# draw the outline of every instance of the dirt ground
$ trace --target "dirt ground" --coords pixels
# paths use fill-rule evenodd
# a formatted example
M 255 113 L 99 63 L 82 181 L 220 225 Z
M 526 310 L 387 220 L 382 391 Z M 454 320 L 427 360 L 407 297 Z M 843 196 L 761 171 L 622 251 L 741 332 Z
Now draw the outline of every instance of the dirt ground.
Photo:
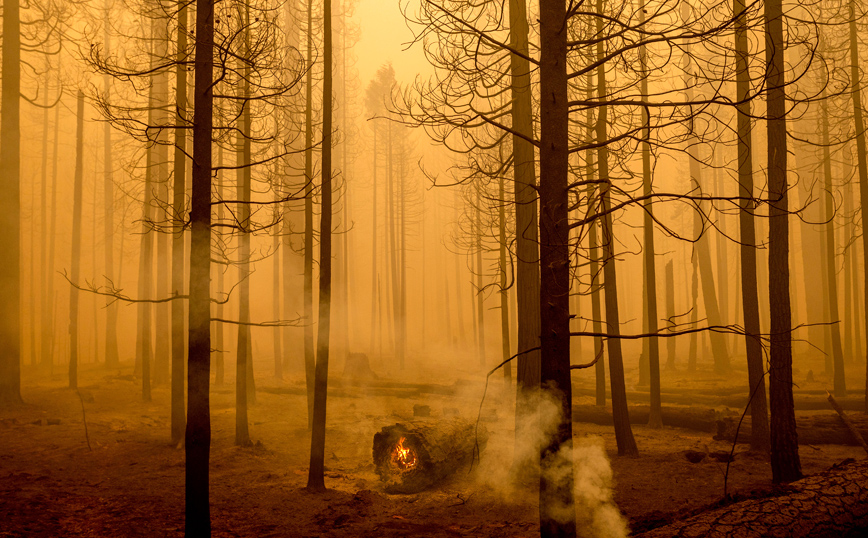
M 334 381 L 328 403 L 326 495 L 306 492 L 309 437 L 302 379 L 279 380 L 258 378 L 257 402 L 249 411 L 253 447 L 234 446 L 234 392 L 231 385 L 212 388 L 211 504 L 214 536 L 365 537 L 417 536 L 434 537 L 538 537 L 536 494 L 532 488 L 499 483 L 491 470 L 510 467 L 512 414 L 509 398 L 497 401 L 495 386 L 482 412 L 490 436 L 480 471 L 464 472 L 436 489 L 413 495 L 386 495 L 372 466 L 372 437 L 381 427 L 413 417 L 413 404 L 430 405 L 433 417 L 456 410 L 472 420 L 478 408 L 481 380 L 473 379 L 424 386 L 400 380 L 365 387 Z M 156 386 L 152 403 L 142 403 L 139 382 L 125 369 L 111 373 L 94 365 L 85 365 L 81 375 L 81 399 L 66 387 L 65 375 L 27 370 L 23 383 L 24 407 L 0 411 L 0 536 L 29 537 L 74 536 L 179 536 L 183 534 L 184 450 L 169 444 L 169 387 Z M 641 456 L 634 458 L 618 457 L 612 428 L 576 423 L 575 437 L 600 436 L 613 466 L 614 500 L 635 533 L 721 500 L 726 465 L 708 457 L 694 465 L 684 457 L 685 450 L 730 451 L 730 444 L 714 441 L 711 434 L 666 427 L 660 430 L 633 426 Z M 771 489 L 770 465 L 739 444 L 729 471 L 729 492 L 744 496 Z M 865 457 L 860 447 L 801 446 L 803 473 L 817 473 L 844 459 Z

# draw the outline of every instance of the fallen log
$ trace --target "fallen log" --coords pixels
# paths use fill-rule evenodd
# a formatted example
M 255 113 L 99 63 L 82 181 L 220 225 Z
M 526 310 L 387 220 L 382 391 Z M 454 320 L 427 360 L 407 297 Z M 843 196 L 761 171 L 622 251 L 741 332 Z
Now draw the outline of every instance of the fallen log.
M 682 521 L 677 522 L 637 535 L 644 538 L 682 538 L 693 537 L 716 538 L 750 538 L 759 537 L 826 538 L 852 536 L 865 536 L 864 531 L 868 530 L 868 460 L 850 461 L 827 471 L 789 484 L 786 490 L 777 495 L 765 498 L 745 500 L 699 514 Z
M 484 446 L 486 435 L 480 426 L 478 443 L 475 424 L 459 418 L 434 421 L 419 421 L 399 423 L 382 428 L 373 438 L 373 459 L 376 471 L 385 485 L 385 491 L 389 493 L 415 493 L 431 487 L 460 470 L 468 470 L 474 458 Z
M 846 415 L 831 393 L 827 392 L 829 402 L 846 426 L 852 436 L 864 450 L 868 453 L 868 446 L 865 441 L 863 436 L 859 431 L 850 417 Z
M 859 442 L 837 414 L 824 414 L 822 415 L 796 416 L 797 435 L 799 444 L 806 445 L 832 444 L 837 445 L 859 446 Z M 713 439 L 732 442 L 735 438 L 735 432 L 739 417 L 724 417 L 717 422 L 717 433 Z M 853 415 L 849 417 L 857 430 L 862 434 L 863 438 L 868 436 L 868 415 Z M 745 417 L 739 430 L 738 443 L 750 443 L 751 427 L 751 417 Z
M 686 407 L 688 408 L 669 407 L 665 406 L 661 408 L 663 424 L 665 425 L 712 433 L 716 431 L 718 421 L 721 417 L 720 413 L 712 409 Z M 612 408 L 589 405 L 573 405 L 572 418 L 574 422 L 581 422 L 602 425 L 613 425 Z M 649 406 L 630 406 L 628 408 L 631 424 L 648 424 L 650 410 Z

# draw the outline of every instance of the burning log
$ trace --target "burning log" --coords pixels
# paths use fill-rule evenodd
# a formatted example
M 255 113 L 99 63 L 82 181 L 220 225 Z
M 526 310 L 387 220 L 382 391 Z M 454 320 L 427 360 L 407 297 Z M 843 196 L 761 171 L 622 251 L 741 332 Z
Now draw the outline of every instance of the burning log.
M 390 493 L 415 493 L 433 486 L 461 469 L 469 469 L 476 451 L 484 447 L 486 436 L 484 432 L 480 431 L 478 443 L 474 424 L 458 418 L 452 418 L 447 420 L 406 422 L 385 427 L 373 437 L 373 458 L 377 473 L 385 484 L 385 490 Z

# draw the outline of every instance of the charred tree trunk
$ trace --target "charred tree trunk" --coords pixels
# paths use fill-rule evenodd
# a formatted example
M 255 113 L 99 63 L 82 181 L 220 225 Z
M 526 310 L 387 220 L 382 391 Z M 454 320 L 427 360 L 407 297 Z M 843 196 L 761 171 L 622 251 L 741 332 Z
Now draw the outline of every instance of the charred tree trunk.
M 244 446 L 251 444 L 249 432 L 248 405 L 251 400 L 249 392 L 249 378 L 252 358 L 249 352 L 250 322 L 250 242 L 251 156 L 251 136 L 250 89 L 249 82 L 250 68 L 247 62 L 242 61 L 241 72 L 242 80 L 240 86 L 241 100 L 241 109 L 239 115 L 238 137 L 236 141 L 236 162 L 237 168 L 236 185 L 238 202 L 236 211 L 239 230 L 239 286 L 239 322 L 237 335 L 236 360 L 236 406 L 235 445 Z M 239 14 L 244 26 L 242 41 L 243 58 L 249 54 L 249 7 L 242 7 Z
M 559 408 L 553 434 L 542 442 L 540 453 L 539 510 L 541 538 L 576 536 L 576 523 L 573 493 L 573 466 L 558 464 L 559 459 L 571 454 L 572 442 L 570 358 L 570 330 L 569 291 L 570 287 L 568 185 L 568 104 L 566 7 L 564 0 L 542 0 L 540 4 L 540 72 L 540 177 L 539 191 L 540 209 L 540 360 L 540 389 L 548 394 Z
M 787 178 L 787 139 L 782 0 L 768 0 L 765 5 L 766 59 L 766 81 L 768 138 L 769 254 L 769 300 L 771 316 L 769 383 L 771 419 L 771 462 L 774 482 L 790 482 L 802 477 L 799 458 L 792 389 L 792 352 L 788 254 L 789 242 Z
M 535 395 L 540 379 L 540 351 L 526 351 L 540 346 L 540 290 L 537 201 L 534 147 L 528 140 L 533 137 L 533 109 L 529 57 L 527 8 L 525 0 L 509 0 L 510 47 L 520 54 L 510 54 L 511 98 L 512 102 L 511 117 L 513 129 L 517 132 L 512 136 L 513 150 L 513 173 L 516 222 L 516 240 L 517 348 L 521 354 L 517 357 L 516 440 L 526 439 L 527 433 L 525 425 L 535 410 Z M 533 465 L 529 462 L 517 462 L 520 466 Z M 456 287 L 460 289 L 460 276 L 456 281 Z M 461 322 L 459 309 L 459 327 Z
M 0 104 L 0 186 L 4 195 L 0 198 L 0 246 L 8 263 L 0 264 L 0 337 L 0 404 L 21 402 L 20 286 L 20 115 L 19 108 L 20 86 L 20 15 L 19 0 L 6 0 L 3 5 L 2 60 L 2 100 Z
M 110 122 L 104 122 L 104 141 L 103 202 L 104 265 L 105 277 L 109 282 L 114 282 L 114 207 L 113 158 L 111 128 Z M 118 366 L 119 359 L 117 325 L 118 311 L 118 302 L 111 297 L 107 297 L 105 306 L 106 318 L 105 355 L 105 363 L 107 367 L 114 368 Z M 110 33 L 109 29 L 110 5 L 107 0 L 104 15 L 104 44 L 106 57 L 110 56 Z M 109 99 L 111 88 L 111 77 L 106 74 L 103 78 L 103 87 L 105 98 Z M 42 317 L 43 323 L 47 323 L 48 314 L 44 309 Z M 45 186 L 43 181 L 43 201 L 45 198 Z M 43 308 L 46 308 L 47 301 L 43 301 Z M 47 350 L 43 346 L 43 356 Z M 45 224 L 43 215 L 43 230 Z M 48 145 L 46 140 L 44 146 Z M 43 250 L 43 260 L 45 259 Z
M 73 285 L 70 290 L 69 330 L 70 342 L 69 375 L 69 388 L 74 390 L 78 389 L 78 337 L 79 289 L 75 286 L 79 285 L 81 250 L 83 187 L 83 131 L 84 95 L 80 89 L 77 94 L 76 119 L 76 157 L 74 177 L 71 266 L 70 278 Z
M 175 129 L 175 144 L 173 181 L 172 295 L 181 295 L 185 292 L 183 277 L 185 263 L 184 254 L 185 241 L 184 224 L 186 220 L 186 129 Z M 171 303 L 171 436 L 173 444 L 179 443 L 183 438 L 186 419 L 184 409 L 184 375 L 185 371 L 184 332 L 184 302 L 176 299 Z M 187 3 L 179 2 L 176 57 L 178 62 L 176 69 L 176 120 L 180 126 L 187 123 L 187 72 L 182 62 L 187 56 L 187 30 L 188 18 Z
M 209 455 L 211 436 L 209 391 L 210 387 L 210 354 L 211 348 L 210 327 L 211 203 L 212 148 L 214 39 L 214 0 L 196 0 L 196 17 L 194 79 L 193 154 L 191 183 L 189 305 L 188 374 L 187 420 L 185 438 L 185 531 L 190 536 L 210 536 L 211 529 L 209 501 Z
M 605 144 L 608 139 L 608 110 L 606 106 L 599 106 L 596 126 L 596 141 L 599 146 L 597 156 L 601 195 L 602 219 L 602 236 L 606 322 L 609 331 L 618 334 L 620 330 L 620 325 L 613 222 L 611 214 L 610 193 L 611 189 L 608 166 L 608 149 Z M 611 392 L 618 455 L 638 455 L 638 449 L 632 432 L 627 405 L 625 380 L 621 344 L 621 339 L 611 337 L 606 344 L 608 349 Z M 601 64 L 597 69 L 597 92 L 600 99 L 606 99 L 607 91 L 605 65 Z M 597 43 L 597 57 L 601 59 L 604 55 L 603 41 Z M 603 18 L 597 17 L 597 33 L 603 33 Z M 603 0 L 597 0 L 596 9 L 598 14 L 603 15 Z
M 325 0 L 323 18 L 324 46 L 323 69 L 323 123 L 321 207 L 320 242 L 319 316 L 313 417 L 309 474 L 307 488 L 318 492 L 325 491 L 324 472 L 326 413 L 329 351 L 331 292 L 332 184 L 332 41 L 331 0 Z
M 313 102 L 313 78 L 312 69 L 307 69 L 305 88 L 306 96 L 305 119 L 305 158 L 304 252 L 303 313 L 305 321 L 303 338 L 304 342 L 304 368 L 307 392 L 308 414 L 308 427 L 313 428 L 314 387 L 315 365 L 313 303 L 313 191 L 313 122 L 312 114 Z M 313 32 L 312 1 L 308 1 L 307 10 L 307 45 L 306 49 L 308 67 L 312 65 L 313 57 Z
M 859 191 L 863 223 L 864 228 L 866 209 L 868 205 L 868 159 L 866 155 L 865 126 L 863 118 L 861 87 L 861 75 L 856 25 L 855 0 L 848 0 L 850 69 L 851 91 L 853 104 L 857 151 L 857 156 L 859 179 Z M 862 236 L 864 275 L 863 290 L 864 294 L 863 315 L 863 334 L 868 335 L 868 306 L 868 235 L 863 231 Z M 865 411 L 868 414 L 868 362 L 866 362 Z M 864 349 L 868 355 L 868 340 Z
M 765 388 L 763 351 L 759 336 L 761 332 L 757 285 L 755 228 L 752 210 L 755 205 L 750 200 L 754 195 L 752 160 L 751 112 L 749 103 L 745 98 L 750 92 L 750 76 L 748 72 L 748 46 L 747 23 L 743 15 L 737 17 L 735 42 L 737 54 L 737 99 L 740 103 L 737 107 L 738 162 L 739 197 L 742 197 L 739 214 L 742 299 L 749 387 L 752 398 L 750 402 L 752 419 L 758 426 L 752 430 L 751 445 L 752 450 L 765 452 L 769 451 L 768 411 Z M 734 0 L 734 16 L 745 12 L 745 0 Z
M 643 176 L 643 193 L 646 198 L 643 204 L 644 214 L 643 230 L 644 234 L 644 245 L 645 293 L 646 321 L 649 333 L 656 333 L 658 329 L 658 314 L 653 213 L 652 194 L 651 150 L 650 141 L 651 120 L 647 109 L 644 109 L 644 123 L 642 150 Z M 650 392 L 650 407 L 651 411 L 648 424 L 650 428 L 659 428 L 663 425 L 661 412 L 659 352 L 659 340 L 653 337 L 648 340 L 648 353 L 647 357 L 649 368 Z M 643 74 L 647 74 L 647 53 L 644 45 L 639 51 L 640 67 Z M 640 0 L 639 8 L 640 24 L 645 23 L 645 1 Z M 648 95 L 648 79 L 643 76 L 640 86 L 643 97 Z

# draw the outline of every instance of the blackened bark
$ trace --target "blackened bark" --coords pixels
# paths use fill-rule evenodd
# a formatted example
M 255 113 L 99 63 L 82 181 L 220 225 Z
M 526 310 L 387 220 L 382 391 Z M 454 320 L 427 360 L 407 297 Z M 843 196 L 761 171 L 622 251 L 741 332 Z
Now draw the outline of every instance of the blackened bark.
M 188 384 L 187 419 L 185 442 L 186 465 L 185 470 L 185 531 L 188 536 L 210 536 L 211 528 L 209 502 L 209 456 L 211 436 L 209 391 L 210 379 L 210 317 L 211 198 L 213 95 L 212 90 L 214 34 L 213 0 L 196 0 L 196 15 L 194 85 L 193 162 L 191 181 L 191 223 L 189 299 Z
M 608 164 L 608 149 L 605 143 L 607 139 L 608 108 L 604 105 L 599 107 L 596 125 L 596 141 L 600 145 L 597 154 L 599 180 L 602 181 L 600 191 L 602 209 L 605 215 L 602 220 L 602 237 L 606 325 L 610 331 L 618 335 L 620 328 L 620 323 L 614 237 L 610 198 L 610 182 Z M 611 338 L 606 341 L 609 359 L 611 394 L 617 447 L 619 455 L 638 455 L 638 449 L 631 429 L 626 397 L 626 390 L 621 341 L 617 338 Z M 604 100 L 607 94 L 605 64 L 601 64 L 597 69 L 597 92 L 600 99 Z M 603 42 L 597 43 L 597 57 L 602 58 L 604 53 Z M 597 14 L 603 15 L 603 0 L 596 0 Z M 597 32 L 602 33 L 603 18 L 597 17 Z
M 771 418 L 771 459 L 773 482 L 793 482 L 802 476 L 799 458 L 792 389 L 792 354 L 788 251 L 789 243 L 787 177 L 787 140 L 784 56 L 783 13 L 781 0 L 768 0 L 765 5 L 766 58 L 767 62 L 766 80 L 768 140 L 769 241 L 769 297 L 771 317 L 769 385 Z
M 319 307 L 313 417 L 309 474 L 307 488 L 313 491 L 324 491 L 324 461 L 330 326 L 331 287 L 332 183 L 332 41 L 331 0 L 325 0 L 323 16 L 324 47 L 323 64 L 323 122 L 322 167 L 320 240 Z
M 184 255 L 185 240 L 184 225 L 186 221 L 186 129 L 175 129 L 175 138 L 173 201 L 172 272 L 172 295 L 180 295 L 184 293 L 183 277 L 185 260 Z M 171 346 L 172 350 L 171 369 L 171 437 L 173 443 L 179 443 L 183 437 L 185 427 L 184 396 L 184 374 L 185 370 L 184 335 L 184 301 L 174 300 L 171 306 Z M 181 62 L 186 58 L 188 13 L 186 1 L 181 0 L 179 4 L 177 45 L 176 56 L 178 63 L 176 70 L 176 120 L 180 126 L 186 123 L 187 96 L 187 70 Z
M 567 40 L 566 9 L 564 0 L 542 0 L 540 4 L 540 173 L 539 195 L 540 203 L 540 340 L 541 347 L 540 387 L 557 405 L 560 411 L 553 435 L 543 440 L 540 453 L 540 489 L 539 494 L 540 536 L 545 537 L 567 537 L 576 535 L 576 526 L 571 462 L 564 467 L 557 460 L 570 454 L 572 442 L 570 358 L 569 295 L 570 283 L 568 197 L 568 124 L 566 60 Z
M 513 171 L 516 224 L 516 244 L 517 348 L 520 354 L 517 360 L 516 439 L 526 438 L 524 426 L 536 407 L 534 394 L 540 384 L 540 355 L 538 351 L 523 352 L 540 346 L 539 280 L 538 214 L 534 146 L 527 140 L 533 138 L 533 111 L 529 62 L 526 58 L 528 54 L 528 26 L 525 0 L 509 0 L 510 22 L 510 47 L 526 57 L 510 54 L 511 95 L 512 103 L 511 117 L 513 129 L 519 134 L 512 136 L 513 148 Z M 460 278 L 455 284 L 460 290 Z
M 0 403 L 17 403 L 21 401 L 20 346 L 20 120 L 19 104 L 20 86 L 20 25 L 18 0 L 6 0 L 3 5 L 2 66 L 2 101 L 0 105 L 0 186 L 4 195 L 0 198 L 0 246 L 8 263 L 0 264 Z
M 83 189 L 83 131 L 84 95 L 80 89 L 77 94 L 76 119 L 76 157 L 74 175 L 71 260 L 70 280 L 74 285 L 70 290 L 69 326 L 70 346 L 69 371 L 69 388 L 78 389 L 78 333 L 79 289 L 74 286 L 79 284 L 80 273 Z
M 759 336 L 761 331 L 757 285 L 756 256 L 754 219 L 752 212 L 754 204 L 749 200 L 753 195 L 752 144 L 750 103 L 746 101 L 737 105 L 738 165 L 739 195 L 741 199 L 739 217 L 742 297 L 749 389 L 751 395 L 751 417 L 756 426 L 752 429 L 751 450 L 767 452 L 769 448 L 768 410 L 765 384 L 763 351 Z M 744 16 L 737 16 L 745 11 L 745 0 L 734 0 L 733 11 L 737 17 L 735 43 L 737 55 L 737 101 L 745 100 L 750 91 L 750 75 L 748 71 L 748 47 L 747 24 Z

